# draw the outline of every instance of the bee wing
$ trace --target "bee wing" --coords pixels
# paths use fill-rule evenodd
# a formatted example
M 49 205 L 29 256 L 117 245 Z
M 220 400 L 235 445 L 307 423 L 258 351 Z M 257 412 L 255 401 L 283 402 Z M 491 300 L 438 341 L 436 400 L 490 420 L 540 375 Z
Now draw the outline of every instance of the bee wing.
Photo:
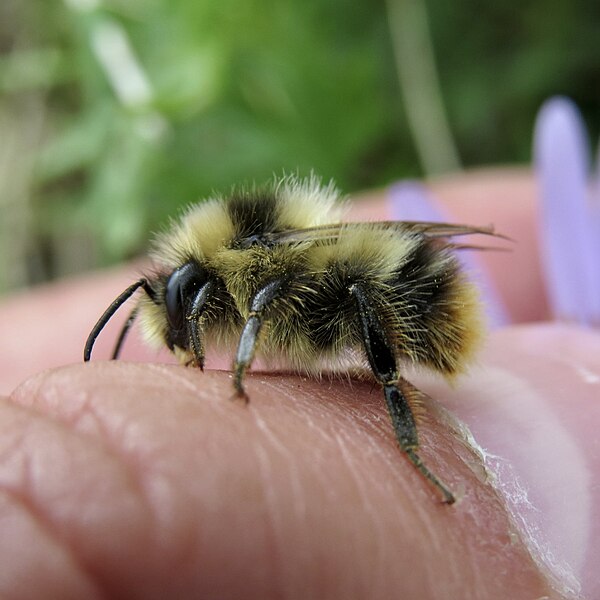
M 285 244 L 298 243 L 306 241 L 335 241 L 340 235 L 342 231 L 348 231 L 366 229 L 372 230 L 393 231 L 400 233 L 414 233 L 423 235 L 430 238 L 451 238 L 457 236 L 471 235 L 476 234 L 493 236 L 504 239 L 510 239 L 495 232 L 492 227 L 478 227 L 456 224 L 429 222 L 403 221 L 379 221 L 377 222 L 352 222 L 322 225 L 309 228 L 270 233 L 265 236 L 267 242 L 275 244 Z

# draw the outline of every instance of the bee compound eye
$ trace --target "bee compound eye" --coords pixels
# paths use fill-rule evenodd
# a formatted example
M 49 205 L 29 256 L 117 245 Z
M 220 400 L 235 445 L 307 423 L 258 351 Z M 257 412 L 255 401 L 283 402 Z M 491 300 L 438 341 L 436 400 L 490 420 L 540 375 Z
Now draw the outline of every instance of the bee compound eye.
M 171 272 L 167 282 L 165 294 L 165 303 L 167 318 L 169 324 L 173 332 L 179 332 L 183 330 L 186 311 L 193 300 L 195 294 L 206 281 L 206 272 L 196 262 L 189 262 Z

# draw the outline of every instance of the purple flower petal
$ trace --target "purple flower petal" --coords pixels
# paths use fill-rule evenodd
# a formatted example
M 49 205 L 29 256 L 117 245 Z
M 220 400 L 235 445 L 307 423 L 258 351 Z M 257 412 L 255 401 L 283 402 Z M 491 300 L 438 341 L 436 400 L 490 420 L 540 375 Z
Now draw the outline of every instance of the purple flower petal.
M 594 241 L 589 209 L 587 180 L 589 156 L 586 134 L 580 115 L 575 105 L 568 98 L 552 98 L 544 104 L 538 116 L 535 129 L 534 144 L 535 165 L 539 181 L 542 201 L 541 220 L 546 277 L 549 297 L 555 316 L 586 324 L 598 317 L 598 265 L 597 247 Z
M 443 214 L 423 184 L 409 179 L 396 183 L 391 186 L 389 190 L 389 198 L 392 210 L 391 213 L 393 219 L 407 221 L 423 221 L 440 222 L 445 220 Z
M 438 206 L 434 199 L 423 185 L 415 181 L 408 180 L 392 185 L 389 190 L 389 196 L 392 218 L 397 220 L 410 221 L 449 222 L 450 220 Z M 485 306 L 488 324 L 493 327 L 497 327 L 507 324 L 509 320 L 505 310 L 496 292 L 492 283 L 486 275 L 484 270 L 480 268 L 474 255 L 465 252 L 460 255 L 461 261 L 467 268 L 472 278 L 478 286 Z
M 591 186 L 591 191 L 589 199 L 590 229 L 593 247 L 594 265 L 594 269 L 592 287 L 592 296 L 591 300 L 593 305 L 592 323 L 596 326 L 600 326 L 600 148 L 597 153 L 597 160 L 595 176 Z

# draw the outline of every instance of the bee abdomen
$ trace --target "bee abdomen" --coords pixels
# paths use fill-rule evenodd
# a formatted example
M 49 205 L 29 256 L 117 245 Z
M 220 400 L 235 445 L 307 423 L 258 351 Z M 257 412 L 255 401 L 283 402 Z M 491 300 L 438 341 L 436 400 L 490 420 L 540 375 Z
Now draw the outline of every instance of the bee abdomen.
M 481 326 L 480 307 L 475 289 L 463 272 L 459 262 L 452 252 L 437 241 L 422 240 L 389 280 L 392 311 L 396 322 L 391 324 L 399 351 L 413 362 L 422 364 L 448 375 L 456 374 L 471 356 L 480 338 Z

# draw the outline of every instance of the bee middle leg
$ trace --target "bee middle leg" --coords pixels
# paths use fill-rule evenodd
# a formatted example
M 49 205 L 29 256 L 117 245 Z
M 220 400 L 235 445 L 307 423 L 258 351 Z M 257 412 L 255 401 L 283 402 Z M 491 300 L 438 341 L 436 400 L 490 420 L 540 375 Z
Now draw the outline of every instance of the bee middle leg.
M 266 309 L 271 305 L 274 300 L 280 296 L 281 290 L 286 282 L 285 278 L 279 278 L 271 281 L 262 287 L 254 296 L 251 302 L 249 315 L 244 325 L 238 345 L 234 366 L 234 385 L 237 396 L 249 401 L 243 386 L 243 376 L 253 360 L 258 339 L 258 336 L 264 321 Z
M 387 406 L 398 443 L 416 469 L 442 493 L 445 503 L 451 504 L 455 502 L 454 494 L 425 466 L 417 452 L 419 444 L 416 425 L 413 413 L 407 398 L 399 384 L 400 378 L 397 369 L 396 357 L 392 346 L 389 342 L 376 310 L 373 305 L 364 286 L 360 284 L 352 284 L 349 291 L 354 298 L 357 306 L 363 344 L 370 366 L 376 378 L 382 385 Z

